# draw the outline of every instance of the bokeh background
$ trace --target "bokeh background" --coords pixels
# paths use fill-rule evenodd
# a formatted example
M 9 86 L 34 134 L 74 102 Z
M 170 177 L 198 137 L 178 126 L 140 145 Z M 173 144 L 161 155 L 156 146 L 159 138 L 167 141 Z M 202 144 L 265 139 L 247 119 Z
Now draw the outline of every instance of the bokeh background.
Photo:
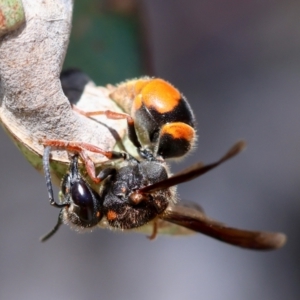
M 147 26 L 150 53 L 152 57 L 155 75 L 167 79 L 180 89 L 190 101 L 197 118 L 198 144 L 193 154 L 179 164 L 172 165 L 174 171 L 200 160 L 210 162 L 220 157 L 237 139 L 244 138 L 248 143 L 248 149 L 236 158 L 201 178 L 178 187 L 182 199 L 192 200 L 201 204 L 210 216 L 231 225 L 249 229 L 263 229 L 286 232 L 288 236 L 288 244 L 282 250 L 261 253 L 244 250 L 227 245 L 201 235 L 181 238 L 160 237 L 154 242 L 150 242 L 141 234 L 119 234 L 98 229 L 91 234 L 78 235 L 65 226 L 46 244 L 40 244 L 38 238 L 53 227 L 59 211 L 49 207 L 44 179 L 24 159 L 4 132 L 0 130 L 0 189 L 1 193 L 0 210 L 0 299 L 7 299 L 175 299 L 238 299 L 248 300 L 257 299 L 300 299 L 300 82 L 300 4 L 296 1 L 254 1 L 142 0 L 144 21 Z

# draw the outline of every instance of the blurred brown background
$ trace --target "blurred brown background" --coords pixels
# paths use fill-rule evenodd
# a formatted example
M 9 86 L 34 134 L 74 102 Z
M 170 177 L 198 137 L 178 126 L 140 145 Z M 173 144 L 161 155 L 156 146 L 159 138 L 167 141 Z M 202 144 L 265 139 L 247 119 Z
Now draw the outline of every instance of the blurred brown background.
M 210 216 L 234 226 L 250 229 L 266 229 L 288 233 L 288 243 L 282 250 L 266 253 L 258 253 L 232 247 L 201 235 L 184 238 L 159 237 L 155 242 L 149 242 L 144 236 L 136 234 L 119 234 L 98 229 L 91 234 L 77 235 L 65 226 L 46 244 L 39 243 L 38 238 L 54 226 L 58 212 L 48 204 L 44 179 L 26 162 L 2 130 L 0 134 L 1 143 L 0 218 L 0 299 L 150 299 L 211 299 L 258 300 L 300 299 L 300 116 L 300 4 L 296 1 L 253 1 L 143 0 L 145 10 L 155 74 L 170 81 L 182 91 L 189 100 L 197 117 L 199 138 L 197 149 L 183 162 L 172 166 L 174 171 L 200 160 L 210 162 L 220 157 L 232 143 L 241 138 L 247 140 L 249 148 L 238 157 L 200 179 L 183 185 L 179 189 L 180 198 L 196 201 L 202 205 Z

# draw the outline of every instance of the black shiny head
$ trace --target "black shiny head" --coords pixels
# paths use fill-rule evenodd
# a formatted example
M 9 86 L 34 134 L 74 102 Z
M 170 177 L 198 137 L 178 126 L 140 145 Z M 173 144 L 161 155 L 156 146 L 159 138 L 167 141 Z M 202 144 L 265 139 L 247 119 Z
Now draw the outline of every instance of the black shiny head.
M 54 200 L 50 175 L 49 168 L 49 150 L 46 148 L 44 152 L 43 162 L 47 185 L 50 204 L 57 207 L 61 208 L 57 224 L 52 231 L 51 231 L 40 240 L 45 241 L 53 235 L 58 229 L 62 223 L 68 224 L 69 225 L 77 230 L 80 230 L 86 228 L 91 228 L 99 223 L 103 216 L 103 202 L 98 193 L 93 190 L 86 181 L 82 178 L 78 169 L 78 155 L 74 155 L 71 159 L 69 171 L 63 178 L 61 185 L 61 195 L 60 203 L 56 203 Z
M 100 197 L 89 185 L 86 181 L 82 178 L 78 169 L 78 156 L 76 155 L 71 158 L 70 171 L 64 177 L 62 181 L 61 187 L 61 191 L 63 196 L 63 202 L 69 203 L 64 209 L 64 223 L 70 223 L 83 228 L 95 226 L 101 220 L 102 216 L 102 201 Z

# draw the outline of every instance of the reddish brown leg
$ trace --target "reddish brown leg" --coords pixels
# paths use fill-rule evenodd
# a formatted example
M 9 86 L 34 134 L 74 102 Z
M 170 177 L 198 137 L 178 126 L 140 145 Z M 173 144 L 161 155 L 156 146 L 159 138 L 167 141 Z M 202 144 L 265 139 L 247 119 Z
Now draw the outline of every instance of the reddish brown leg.
M 78 142 L 61 140 L 54 140 L 48 139 L 50 140 L 43 140 L 41 143 L 45 146 L 50 146 L 50 147 L 63 149 L 71 152 L 75 152 L 79 154 L 81 158 L 84 163 L 89 176 L 96 183 L 98 183 L 102 180 L 99 178 L 97 178 L 94 164 L 86 152 L 87 151 L 98 153 L 103 155 L 109 159 L 120 159 L 118 158 L 126 159 L 127 157 L 126 153 L 111 151 L 106 151 L 94 145 L 82 142 Z
M 150 236 L 147 236 L 149 240 L 154 240 L 156 237 L 158 233 L 158 219 L 154 219 L 156 220 L 153 220 L 153 230 Z
M 101 180 L 96 176 L 95 166 L 91 159 L 90 158 L 84 150 L 81 150 L 79 153 L 80 156 L 85 165 L 85 167 L 90 178 L 96 183 L 100 183 Z
M 116 112 L 108 110 L 104 111 L 95 111 L 87 112 L 82 110 L 78 108 L 74 105 L 72 105 L 73 110 L 80 114 L 85 115 L 83 116 L 90 117 L 100 115 L 105 115 L 107 118 L 115 120 L 126 119 L 128 128 L 128 134 L 129 138 L 134 145 L 138 148 L 142 147 L 141 146 L 135 131 L 135 127 L 133 118 L 130 115 L 123 113 Z
M 80 114 L 84 115 L 84 116 L 88 117 L 100 115 L 104 115 L 108 118 L 117 120 L 120 119 L 128 119 L 126 120 L 130 123 L 134 123 L 134 122 L 130 115 L 129 115 L 125 113 L 121 113 L 108 110 L 102 111 L 92 111 L 88 112 L 80 109 L 76 106 L 74 105 L 72 105 L 73 110 Z

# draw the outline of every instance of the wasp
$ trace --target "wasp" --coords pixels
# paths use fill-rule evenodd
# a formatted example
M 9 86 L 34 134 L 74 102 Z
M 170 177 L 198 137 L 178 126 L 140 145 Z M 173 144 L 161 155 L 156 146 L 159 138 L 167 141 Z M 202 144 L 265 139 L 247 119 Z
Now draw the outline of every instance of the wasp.
M 176 185 L 189 181 L 206 173 L 239 153 L 244 147 L 244 142 L 237 143 L 219 160 L 211 164 L 205 165 L 198 163 L 177 174 L 171 176 L 165 159 L 172 158 L 179 158 L 187 154 L 192 148 L 195 141 L 194 116 L 188 102 L 172 85 L 161 79 L 144 78 L 139 80 L 132 80 L 120 85 L 112 94 L 113 99 L 122 103 L 126 113 L 118 113 L 110 111 L 84 112 L 75 108 L 78 112 L 89 117 L 100 114 L 104 114 L 109 118 L 127 120 L 129 138 L 137 149 L 139 157 L 134 157 L 126 152 L 106 151 L 94 145 L 81 142 L 58 140 L 43 140 L 45 148 L 43 159 L 44 171 L 46 178 L 50 204 L 61 209 L 57 223 L 53 230 L 41 239 L 44 241 L 54 234 L 63 223 L 69 224 L 78 229 L 91 228 L 102 222 L 108 227 L 123 230 L 138 228 L 153 221 L 153 232 L 150 238 L 155 238 L 158 228 L 158 220 L 163 220 L 210 236 L 233 245 L 253 249 L 274 249 L 282 246 L 285 241 L 285 236 L 279 233 L 259 232 L 243 230 L 228 227 L 207 217 L 201 208 L 194 206 L 177 203 Z M 75 154 L 71 159 L 69 171 L 62 180 L 61 187 L 62 200 L 58 203 L 54 201 L 49 166 L 50 147 L 64 149 Z M 88 156 L 87 151 L 98 153 L 105 156 L 110 160 L 123 159 L 118 165 L 105 167 L 97 176 L 93 163 Z M 90 178 L 101 187 L 96 192 L 83 177 L 78 170 L 78 156 L 84 162 L 86 170 Z
M 62 199 L 59 204 L 54 201 L 49 166 L 49 156 L 51 147 L 45 147 L 43 162 L 49 196 L 50 204 L 61 209 L 56 226 L 40 240 L 45 241 L 51 237 L 63 223 L 70 225 L 77 230 L 91 229 L 101 222 L 107 223 L 108 227 L 124 230 L 137 228 L 153 220 L 155 229 L 152 238 L 156 235 L 155 225 L 157 220 L 163 220 L 209 236 L 227 243 L 244 248 L 259 250 L 267 250 L 279 248 L 284 245 L 286 238 L 284 234 L 268 232 L 250 231 L 229 227 L 208 217 L 201 208 L 196 205 L 175 202 L 176 193 L 172 187 L 200 176 L 211 170 L 240 152 L 244 146 L 244 142 L 239 142 L 230 149 L 221 159 L 214 163 L 206 165 L 198 163 L 173 176 L 169 176 L 165 165 L 160 162 L 156 162 L 144 160 L 139 161 L 133 157 L 126 158 L 125 166 L 118 168 L 109 167 L 102 170 L 97 177 L 104 181 L 100 191 L 96 192 L 81 175 L 78 169 L 78 154 L 72 155 L 69 171 L 64 177 L 61 184 Z

